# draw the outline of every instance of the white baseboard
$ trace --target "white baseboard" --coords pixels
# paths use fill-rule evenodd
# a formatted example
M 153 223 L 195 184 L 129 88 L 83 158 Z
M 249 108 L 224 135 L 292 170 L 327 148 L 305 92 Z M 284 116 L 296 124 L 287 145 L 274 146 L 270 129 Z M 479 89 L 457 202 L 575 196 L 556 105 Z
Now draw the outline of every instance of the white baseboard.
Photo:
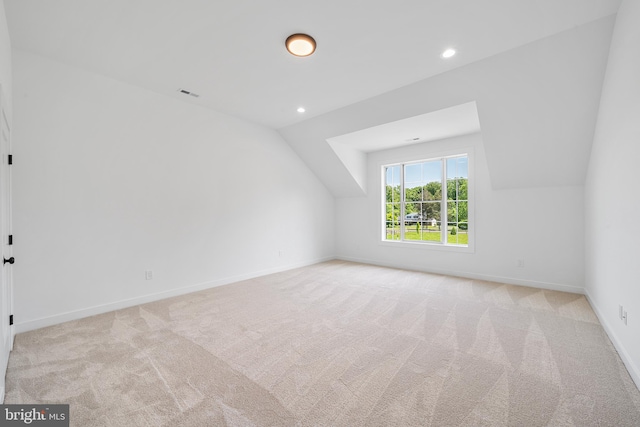
M 629 354 L 610 325 L 600 308 L 597 306 L 587 290 L 585 294 L 586 297 L 597 316 L 606 333 L 616 349 L 635 384 L 640 391 L 640 368 Z
M 15 332 L 20 333 L 65 322 L 142 304 L 237 282 L 310 265 L 335 259 L 394 268 L 399 268 L 438 274 L 517 285 L 582 294 L 586 295 L 588 300 L 617 351 L 636 385 L 640 390 L 640 368 L 631 357 L 621 343 L 599 308 L 594 302 L 585 289 L 573 286 L 503 277 L 456 271 L 420 268 L 414 265 L 407 265 L 387 264 L 365 259 L 337 256 L 339 257 L 328 257 L 285 266 L 281 266 L 211 281 L 171 290 L 86 308 L 15 324 Z M 0 404 L 4 398 L 4 389 L 0 387 Z
M 585 290 L 581 288 L 564 285 L 486 275 L 456 271 L 433 269 L 426 269 L 411 265 L 386 264 L 371 260 L 348 257 L 326 257 L 318 259 L 253 272 L 215 280 L 161 292 L 149 294 L 133 298 L 71 311 L 37 319 L 18 322 L 14 325 L 16 334 L 86 317 L 104 313 L 146 303 L 177 296 L 253 278 L 336 259 L 395 268 L 400 268 L 439 274 L 518 285 L 583 294 Z
M 334 256 L 318 259 L 266 269 L 224 278 L 170 290 L 141 296 L 133 298 L 71 311 L 37 319 L 21 322 L 14 324 L 16 334 L 87 317 L 151 302 L 195 292 L 215 287 L 289 270 L 335 259 Z
M 538 288 L 543 289 L 560 291 L 579 294 L 584 294 L 585 290 L 581 287 L 576 286 L 552 283 L 498 276 L 453 270 L 426 268 L 419 266 L 407 264 L 406 265 L 395 263 L 383 263 L 376 261 L 351 257 L 337 256 L 336 259 L 393 268 L 397 268 L 436 274 L 495 282 L 500 283 Z

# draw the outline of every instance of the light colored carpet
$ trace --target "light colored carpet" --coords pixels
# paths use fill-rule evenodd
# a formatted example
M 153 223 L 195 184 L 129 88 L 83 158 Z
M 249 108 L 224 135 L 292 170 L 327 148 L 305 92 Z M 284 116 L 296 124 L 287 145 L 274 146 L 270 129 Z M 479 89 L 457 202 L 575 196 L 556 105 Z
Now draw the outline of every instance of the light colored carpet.
M 343 262 L 332 261 L 67 323 L 18 335 L 9 365 L 5 403 L 70 403 L 73 426 L 397 426 L 640 426 L 640 395 L 585 298 L 579 295 Z

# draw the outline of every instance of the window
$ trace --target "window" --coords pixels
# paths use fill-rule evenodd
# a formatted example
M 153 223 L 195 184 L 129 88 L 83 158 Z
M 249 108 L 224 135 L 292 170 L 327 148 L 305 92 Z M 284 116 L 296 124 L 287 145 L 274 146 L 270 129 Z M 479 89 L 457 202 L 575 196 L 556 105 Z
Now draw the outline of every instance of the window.
M 383 166 L 384 177 L 383 240 L 413 242 L 468 247 L 470 226 L 469 217 L 469 160 L 467 154 L 454 156 Z

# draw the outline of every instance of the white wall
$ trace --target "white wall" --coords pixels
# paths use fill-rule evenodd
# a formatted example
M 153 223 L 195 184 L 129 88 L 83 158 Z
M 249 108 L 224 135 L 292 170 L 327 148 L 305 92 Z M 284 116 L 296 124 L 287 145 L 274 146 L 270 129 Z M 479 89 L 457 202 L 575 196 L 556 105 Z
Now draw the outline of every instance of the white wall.
M 275 131 L 26 53 L 14 50 L 14 144 L 15 150 L 14 187 L 15 201 L 14 222 L 15 246 L 15 314 L 18 332 L 119 307 L 324 260 L 334 255 L 334 198 Z M 145 270 L 153 270 L 153 280 L 145 280 Z
M 368 154 L 369 191 L 366 197 L 336 199 L 336 244 L 338 256 L 345 259 L 490 280 L 575 292 L 583 292 L 584 273 L 583 234 L 583 190 L 582 186 L 533 188 L 513 190 L 492 190 L 481 134 L 476 134 Z M 414 248 L 396 247 L 380 243 L 382 191 L 377 183 L 381 183 L 380 165 L 401 160 L 416 160 L 430 158 L 436 153 L 469 147 L 473 149 L 475 164 L 474 179 L 475 195 L 475 253 L 465 253 L 437 250 L 423 245 Z M 525 260 L 524 268 L 517 268 L 517 259 Z
M 625 0 L 620 7 L 614 31 L 585 188 L 586 200 L 586 279 L 588 296 L 638 386 L 640 386 L 640 256 L 640 222 L 638 218 L 640 203 L 637 186 L 640 181 L 640 86 L 640 25 L 640 3 L 636 0 Z M 618 317 L 618 305 L 623 305 L 628 314 L 627 326 Z
M 6 99 L 5 100 L 5 106 L 9 120 L 11 121 L 12 107 L 12 67 L 11 48 L 9 32 L 6 20 L 4 2 L 0 2 L 0 86 Z

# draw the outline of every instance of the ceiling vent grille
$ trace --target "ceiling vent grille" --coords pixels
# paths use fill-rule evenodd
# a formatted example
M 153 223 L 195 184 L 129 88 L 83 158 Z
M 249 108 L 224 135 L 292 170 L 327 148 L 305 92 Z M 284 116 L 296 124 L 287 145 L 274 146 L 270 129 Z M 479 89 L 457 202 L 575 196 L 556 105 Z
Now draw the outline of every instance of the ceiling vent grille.
M 193 97 L 198 98 L 200 95 L 193 92 L 189 91 L 185 89 L 179 88 L 178 91 L 179 92 L 186 95 Z

